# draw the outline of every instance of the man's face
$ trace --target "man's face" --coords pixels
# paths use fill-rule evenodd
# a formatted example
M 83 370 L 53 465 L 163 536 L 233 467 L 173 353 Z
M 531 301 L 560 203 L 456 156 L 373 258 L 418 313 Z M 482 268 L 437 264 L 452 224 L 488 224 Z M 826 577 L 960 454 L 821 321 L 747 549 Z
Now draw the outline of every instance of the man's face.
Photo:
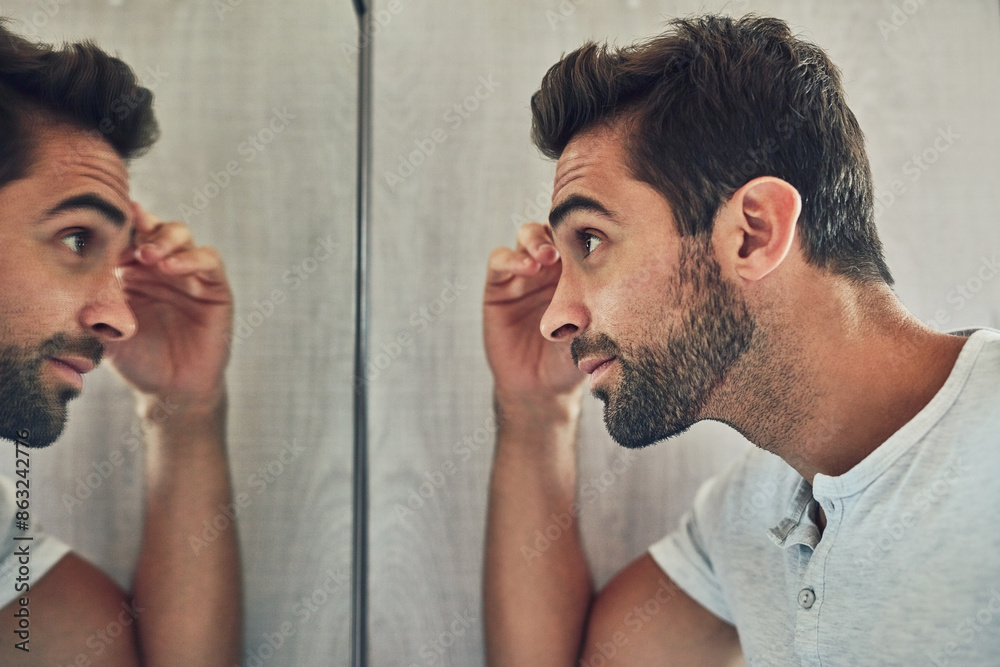
M 39 131 L 36 160 L 26 177 L 0 189 L 0 244 L 6 256 L 0 268 L 0 437 L 25 440 L 32 446 L 47 446 L 59 436 L 65 423 L 67 402 L 82 391 L 84 374 L 100 362 L 104 342 L 129 338 L 135 331 L 135 320 L 126 303 L 117 269 L 131 246 L 131 210 L 125 164 L 103 139 L 62 125 L 47 125 Z
M 582 370 L 591 373 L 591 392 L 605 402 L 605 421 L 610 435 L 624 447 L 641 447 L 682 432 L 704 416 L 705 405 L 737 359 L 748 349 L 755 323 L 736 287 L 723 279 L 709 239 L 679 237 L 668 202 L 649 185 L 635 180 L 626 165 L 620 138 L 611 130 L 594 130 L 573 138 L 558 161 L 550 222 L 556 247 L 562 258 L 562 274 L 551 304 L 542 320 L 542 332 L 554 340 L 572 340 L 572 356 Z

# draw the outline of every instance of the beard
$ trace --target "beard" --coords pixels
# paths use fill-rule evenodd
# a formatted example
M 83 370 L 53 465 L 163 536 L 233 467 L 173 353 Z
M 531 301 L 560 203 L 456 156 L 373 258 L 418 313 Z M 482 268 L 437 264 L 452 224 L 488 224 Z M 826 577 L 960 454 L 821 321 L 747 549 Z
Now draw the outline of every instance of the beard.
M 63 386 L 49 387 L 42 380 L 42 366 L 48 357 L 70 355 L 87 357 L 97 365 L 103 355 L 103 346 L 95 337 L 87 336 L 71 339 L 65 334 L 57 334 L 36 347 L 7 345 L 0 346 L 0 437 L 18 441 L 31 447 L 45 447 L 55 441 L 64 429 L 67 412 L 67 403 L 80 394 L 76 388 Z
M 678 277 L 665 299 L 685 307 L 680 323 L 670 329 L 661 343 L 642 343 L 625 350 L 609 336 L 599 333 L 581 335 L 572 342 L 571 351 L 575 362 L 584 356 L 615 357 L 621 369 L 620 379 L 614 387 L 594 389 L 594 395 L 605 403 L 604 419 L 608 432 L 617 443 L 628 448 L 640 448 L 682 433 L 704 417 L 704 410 L 713 392 L 723 381 L 732 367 L 750 347 L 755 329 L 755 322 L 737 288 L 721 278 L 721 269 L 712 254 L 708 240 L 682 239 Z

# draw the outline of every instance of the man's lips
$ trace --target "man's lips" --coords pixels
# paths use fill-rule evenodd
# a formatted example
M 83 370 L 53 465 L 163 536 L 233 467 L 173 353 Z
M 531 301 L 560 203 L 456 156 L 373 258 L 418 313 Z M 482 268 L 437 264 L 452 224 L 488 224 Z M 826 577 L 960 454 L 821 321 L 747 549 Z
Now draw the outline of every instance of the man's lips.
M 582 360 L 580 361 L 579 366 L 580 370 L 588 374 L 592 374 L 601 367 L 614 361 L 616 357 L 605 357 L 603 358 L 594 358 Z
M 95 366 L 93 361 L 82 357 L 70 356 L 50 356 L 46 358 L 51 362 L 56 373 L 65 382 L 76 389 L 78 391 L 82 391 L 84 383 L 83 374 L 92 370 Z
M 49 357 L 49 359 L 55 362 L 66 365 L 76 372 L 82 375 L 89 372 L 95 368 L 95 364 L 91 360 L 80 357 L 62 356 L 64 357 Z

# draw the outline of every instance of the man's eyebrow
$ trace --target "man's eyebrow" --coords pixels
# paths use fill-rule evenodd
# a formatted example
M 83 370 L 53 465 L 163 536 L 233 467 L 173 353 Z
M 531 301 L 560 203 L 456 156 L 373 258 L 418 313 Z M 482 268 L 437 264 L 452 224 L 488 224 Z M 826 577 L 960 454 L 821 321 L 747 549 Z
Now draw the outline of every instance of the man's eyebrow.
M 589 211 L 613 221 L 613 215 L 607 208 L 595 199 L 582 195 L 575 194 L 570 196 L 552 209 L 549 215 L 549 225 L 554 230 L 562 223 L 567 216 L 576 211 Z
M 70 197 L 57 204 L 46 212 L 44 220 L 64 212 L 85 209 L 93 210 L 100 214 L 117 227 L 124 227 L 128 215 L 118 207 L 98 195 L 89 193 Z

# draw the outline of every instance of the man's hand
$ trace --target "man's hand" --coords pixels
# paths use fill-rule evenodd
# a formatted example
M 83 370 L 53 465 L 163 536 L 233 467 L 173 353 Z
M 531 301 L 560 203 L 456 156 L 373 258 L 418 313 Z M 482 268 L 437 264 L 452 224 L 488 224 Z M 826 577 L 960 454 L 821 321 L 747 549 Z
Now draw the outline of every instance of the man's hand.
M 240 568 L 236 525 L 220 531 L 215 541 L 196 551 L 188 541 L 219 515 L 220 509 L 233 503 L 225 440 L 226 398 L 224 374 L 229 355 L 233 300 L 217 251 L 195 246 L 187 227 L 177 222 L 164 223 L 135 205 L 135 237 L 130 256 L 123 258 L 121 270 L 127 300 L 137 319 L 135 336 L 107 346 L 110 358 L 125 380 L 140 393 L 139 413 L 147 418 L 146 443 L 146 507 L 142 545 L 132 586 L 135 603 L 147 609 L 137 621 L 138 640 L 145 663 L 188 666 L 231 665 L 239 661 L 242 628 Z M 171 404 L 169 420 L 153 416 L 155 401 Z
M 495 395 L 501 419 L 491 480 L 484 572 L 484 614 L 489 666 L 523 665 L 572 665 L 578 655 L 592 590 L 588 567 L 581 546 L 572 508 L 576 485 L 575 444 L 583 375 L 573 364 L 568 343 L 555 343 L 543 337 L 539 325 L 556 289 L 561 273 L 561 261 L 546 227 L 533 223 L 520 228 L 516 249 L 498 248 L 490 256 L 484 302 L 484 342 L 495 381 Z M 546 529 L 555 516 L 562 517 L 562 537 L 536 558 L 531 549 L 537 531 Z
M 142 394 L 190 406 L 215 406 L 224 395 L 224 372 L 228 359 L 232 322 L 233 300 L 220 257 L 213 248 L 195 246 L 189 229 L 180 222 L 163 222 L 134 203 L 135 229 L 134 246 L 122 263 L 121 272 L 129 304 L 137 319 L 137 333 L 126 341 L 106 345 L 112 363 L 127 382 Z
M 494 375 L 497 398 L 501 404 L 543 400 L 577 394 L 585 376 L 572 362 L 568 343 L 554 343 L 544 338 L 540 331 L 541 319 L 553 296 L 561 273 L 561 259 L 554 245 L 548 228 L 536 223 L 528 223 L 519 230 L 516 248 L 497 248 L 489 258 L 483 313 L 484 339 L 487 358 Z

